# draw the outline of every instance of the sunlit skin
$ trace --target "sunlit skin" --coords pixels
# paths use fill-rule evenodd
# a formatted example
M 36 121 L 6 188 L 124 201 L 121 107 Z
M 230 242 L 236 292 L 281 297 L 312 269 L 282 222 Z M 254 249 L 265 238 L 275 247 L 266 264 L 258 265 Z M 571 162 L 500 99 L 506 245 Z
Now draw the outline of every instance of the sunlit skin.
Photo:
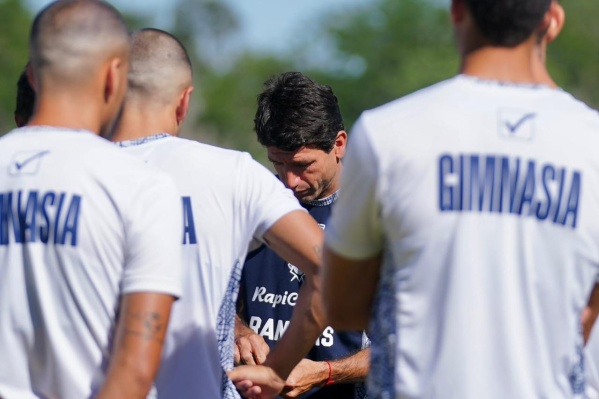
M 347 135 L 346 131 L 339 131 L 333 149 L 328 153 L 320 149 L 307 147 L 303 147 L 296 151 L 284 151 L 274 147 L 267 147 L 268 159 L 273 165 L 279 177 L 286 187 L 292 190 L 295 196 L 302 202 L 311 201 L 328 197 L 339 189 L 341 169 L 341 160 L 345 153 Z

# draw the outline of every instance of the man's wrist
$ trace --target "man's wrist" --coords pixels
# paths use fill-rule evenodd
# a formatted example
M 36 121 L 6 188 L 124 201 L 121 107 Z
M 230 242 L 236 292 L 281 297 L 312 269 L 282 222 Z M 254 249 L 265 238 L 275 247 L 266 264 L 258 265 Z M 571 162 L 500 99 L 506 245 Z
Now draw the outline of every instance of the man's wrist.
M 239 315 L 236 316 L 235 327 L 235 335 L 236 337 L 248 335 L 255 333 L 253 329 L 251 329 Z
M 334 383 L 333 374 L 333 367 L 330 361 L 324 361 L 326 378 L 324 384 L 324 386 L 332 385 Z
M 276 356 L 272 356 L 272 352 L 271 352 L 263 364 L 263 366 L 270 368 L 278 377 L 284 380 L 286 380 L 286 375 L 284 379 L 281 372 L 282 366 L 277 364 L 275 357 Z

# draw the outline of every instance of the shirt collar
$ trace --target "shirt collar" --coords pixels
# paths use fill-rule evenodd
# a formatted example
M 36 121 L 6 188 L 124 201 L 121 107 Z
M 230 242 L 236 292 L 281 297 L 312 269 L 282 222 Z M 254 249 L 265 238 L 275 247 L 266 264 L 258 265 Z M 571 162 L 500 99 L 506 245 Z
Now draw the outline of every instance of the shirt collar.
M 339 190 L 324 198 L 311 201 L 303 201 L 302 203 L 306 205 L 313 206 L 321 206 L 319 207 L 327 206 L 332 204 L 337 200 L 339 192 Z
M 145 143 L 154 141 L 169 137 L 172 135 L 165 133 L 160 133 L 162 134 L 158 134 L 144 137 L 132 140 L 131 140 L 116 142 L 114 144 L 120 147 L 128 147 L 141 145 Z

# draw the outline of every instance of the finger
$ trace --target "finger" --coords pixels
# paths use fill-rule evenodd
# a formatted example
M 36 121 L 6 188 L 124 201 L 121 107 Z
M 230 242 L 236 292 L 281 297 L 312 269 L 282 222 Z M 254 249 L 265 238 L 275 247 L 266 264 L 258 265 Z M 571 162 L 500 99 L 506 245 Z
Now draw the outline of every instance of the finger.
M 235 365 L 239 365 L 240 363 L 240 354 L 239 349 L 237 345 L 234 345 L 234 363 Z
M 248 391 L 250 395 L 257 396 L 261 395 L 262 392 L 261 387 L 256 385 L 249 389 Z
M 253 358 L 252 348 L 250 343 L 248 339 L 242 338 L 243 339 L 239 339 L 238 345 L 240 353 L 241 360 L 244 364 L 251 365 L 255 365 L 254 356 Z
M 268 354 L 271 348 L 266 343 L 262 337 L 258 336 L 253 336 L 254 339 L 250 339 L 251 343 L 252 343 L 253 353 L 254 358 L 257 364 L 261 364 L 265 361 Z
M 252 381 L 248 380 L 239 380 L 241 381 L 234 382 L 236 388 L 241 392 L 246 392 L 253 387 L 253 385 Z
M 242 397 L 250 399 L 255 399 L 253 398 L 259 399 L 262 392 L 260 387 L 258 386 L 253 386 L 249 388 L 244 390 L 239 389 L 239 391 Z
M 300 395 L 301 391 L 302 390 L 296 389 L 295 389 L 291 391 L 286 393 L 285 396 L 287 398 L 296 398 Z
M 258 351 L 254 353 L 254 359 L 256 363 L 256 364 L 260 365 L 264 363 L 266 359 L 267 355 L 268 352 Z

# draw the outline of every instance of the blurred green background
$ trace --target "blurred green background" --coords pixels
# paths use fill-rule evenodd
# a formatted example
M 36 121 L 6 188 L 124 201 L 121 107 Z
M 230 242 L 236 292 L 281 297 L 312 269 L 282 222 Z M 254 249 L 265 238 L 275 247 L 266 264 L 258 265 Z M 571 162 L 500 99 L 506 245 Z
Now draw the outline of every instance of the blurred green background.
M 374 107 L 455 74 L 458 64 L 446 1 L 422 0 L 376 0 L 348 3 L 348 7 L 331 7 L 325 12 L 320 12 L 297 29 L 289 43 L 280 43 L 281 37 L 271 37 L 278 50 L 271 52 L 234 44 L 244 33 L 238 12 L 227 2 L 216 0 L 178 0 L 167 3 L 170 17 L 161 19 L 146 12 L 132 13 L 130 8 L 124 12 L 130 29 L 152 26 L 168 30 L 180 38 L 190 51 L 194 64 L 194 83 L 196 88 L 191 111 L 182 136 L 210 143 L 250 152 L 261 162 L 265 161 L 264 151 L 257 142 L 252 129 L 257 96 L 265 80 L 271 75 L 291 70 L 302 71 L 321 83 L 331 85 L 338 97 L 348 130 L 362 110 Z M 599 13 L 599 1 L 581 0 L 562 1 L 567 13 L 567 23 L 562 35 L 550 47 L 548 63 L 551 72 L 558 84 L 595 108 L 599 108 L 599 25 L 595 21 Z M 0 0 L 0 134 L 13 128 L 16 82 L 27 60 L 27 45 L 29 29 L 34 13 L 41 8 L 21 0 Z

